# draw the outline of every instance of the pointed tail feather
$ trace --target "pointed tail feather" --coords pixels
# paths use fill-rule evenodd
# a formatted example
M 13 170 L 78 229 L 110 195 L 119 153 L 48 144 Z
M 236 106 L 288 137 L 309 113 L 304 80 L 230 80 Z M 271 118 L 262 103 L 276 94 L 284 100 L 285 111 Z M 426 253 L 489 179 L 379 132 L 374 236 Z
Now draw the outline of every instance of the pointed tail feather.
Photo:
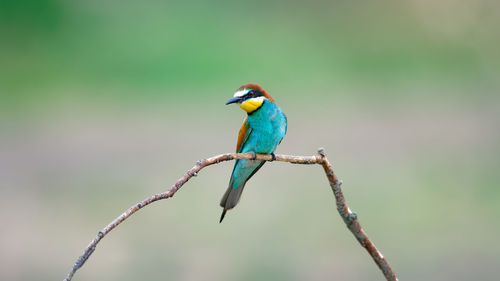
M 221 200 L 220 205 L 224 209 L 220 219 L 220 223 L 224 217 L 227 210 L 234 208 L 238 203 L 241 197 L 244 188 L 247 181 L 261 168 L 265 161 L 245 160 L 240 160 L 243 161 L 247 161 L 252 164 L 257 164 L 251 172 L 246 178 L 243 183 L 240 184 L 237 188 L 233 188 L 234 180 L 233 175 L 238 163 L 236 163 L 233 169 L 233 173 L 227 189 Z M 247 163 L 243 162 L 241 163 Z
M 239 201 L 243 190 L 245 185 L 245 183 L 243 184 L 237 188 L 232 188 L 230 184 L 221 200 L 220 205 L 224 209 L 221 216 L 220 221 L 221 223 L 227 211 L 227 210 L 231 209 L 235 207 Z
M 227 209 L 223 209 L 223 211 L 221 215 L 219 223 L 221 223 L 224 218 L 225 215 L 227 211 Z

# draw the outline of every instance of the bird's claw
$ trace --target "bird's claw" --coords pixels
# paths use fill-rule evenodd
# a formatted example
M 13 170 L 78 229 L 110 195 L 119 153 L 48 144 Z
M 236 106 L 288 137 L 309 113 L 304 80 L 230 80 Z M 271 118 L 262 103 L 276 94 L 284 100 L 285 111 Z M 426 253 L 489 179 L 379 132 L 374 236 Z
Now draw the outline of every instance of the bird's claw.
M 276 155 L 273 153 L 271 153 L 272 158 L 271 161 L 271 162 L 276 160 Z
M 252 151 L 249 152 L 253 155 L 252 156 L 251 160 L 256 160 L 257 156 L 256 152 Z

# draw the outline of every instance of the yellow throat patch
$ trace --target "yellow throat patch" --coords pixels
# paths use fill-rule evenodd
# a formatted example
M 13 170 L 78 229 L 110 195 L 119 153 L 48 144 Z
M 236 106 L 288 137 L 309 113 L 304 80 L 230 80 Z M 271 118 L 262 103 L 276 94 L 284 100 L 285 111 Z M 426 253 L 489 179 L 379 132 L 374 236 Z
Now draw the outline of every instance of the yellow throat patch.
M 250 99 L 249 99 L 239 104 L 240 108 L 241 108 L 247 112 L 247 113 L 251 113 L 260 107 L 263 103 L 265 98 L 261 96 L 262 97 L 258 97 Z

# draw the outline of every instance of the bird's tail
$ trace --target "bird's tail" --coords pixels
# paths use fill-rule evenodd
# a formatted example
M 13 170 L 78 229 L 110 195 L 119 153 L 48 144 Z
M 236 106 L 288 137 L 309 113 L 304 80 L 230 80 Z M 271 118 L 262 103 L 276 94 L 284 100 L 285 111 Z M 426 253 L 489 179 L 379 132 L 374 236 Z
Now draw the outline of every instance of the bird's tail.
M 221 223 L 224 218 L 227 211 L 227 209 L 223 209 L 223 211 L 221 215 L 219 223 Z
M 233 188 L 231 184 L 230 184 L 221 200 L 220 205 L 223 209 L 223 211 L 221 215 L 220 221 L 221 223 L 223 219 L 227 211 L 227 210 L 231 209 L 235 207 L 239 201 L 242 194 L 243 188 L 244 190 L 245 183 L 236 188 Z

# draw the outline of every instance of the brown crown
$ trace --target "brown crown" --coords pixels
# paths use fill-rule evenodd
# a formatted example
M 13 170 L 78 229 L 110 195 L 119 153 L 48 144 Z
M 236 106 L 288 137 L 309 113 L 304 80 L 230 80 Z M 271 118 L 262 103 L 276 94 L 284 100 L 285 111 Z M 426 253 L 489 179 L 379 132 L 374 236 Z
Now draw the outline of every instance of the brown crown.
M 274 99 L 259 85 L 255 83 L 248 83 L 243 85 L 237 90 L 250 89 L 260 91 L 264 97 L 265 97 L 269 100 L 273 102 L 274 102 Z

